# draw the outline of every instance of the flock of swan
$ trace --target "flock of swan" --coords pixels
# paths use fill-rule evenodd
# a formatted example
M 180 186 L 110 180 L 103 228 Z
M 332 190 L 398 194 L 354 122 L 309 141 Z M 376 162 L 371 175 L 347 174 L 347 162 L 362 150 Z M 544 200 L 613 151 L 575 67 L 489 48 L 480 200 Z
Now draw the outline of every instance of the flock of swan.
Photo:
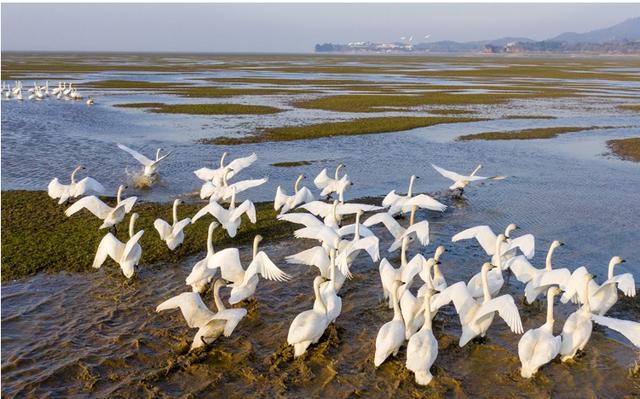
M 344 195 L 352 183 L 340 164 L 331 177 L 324 168 L 312 182 L 329 201 L 318 200 L 311 189 L 301 186 L 304 176 L 296 178 L 291 195 L 281 187 L 277 187 L 274 204 L 278 219 L 302 226 L 294 234 L 296 238 L 309 240 L 315 244 L 306 250 L 286 257 L 286 263 L 318 267 L 318 274 L 313 281 L 314 306 L 297 315 L 290 324 L 287 341 L 294 349 L 294 357 L 299 357 L 320 340 L 328 326 L 339 318 L 342 308 L 341 288 L 352 275 L 351 267 L 357 256 L 365 256 L 378 265 L 382 294 L 388 307 L 393 310 L 393 318 L 379 328 L 375 343 L 374 363 L 377 368 L 406 343 L 406 367 L 414 373 L 416 384 L 427 385 L 432 379 L 431 368 L 438 356 L 438 343 L 432 328 L 432 320 L 441 308 L 452 303 L 459 317 L 461 327 L 460 348 L 475 338 L 485 337 L 496 316 L 502 318 L 514 334 L 523 334 L 518 346 L 522 377 L 530 378 L 543 366 L 559 356 L 563 362 L 574 358 L 588 343 L 594 322 L 616 330 L 640 348 L 640 323 L 604 316 L 618 301 L 618 289 L 626 296 L 635 296 L 635 281 L 631 273 L 615 274 L 614 268 L 625 261 L 617 256 L 611 258 L 606 281 L 599 284 L 584 266 L 573 270 L 552 267 L 552 255 L 563 243 L 552 241 L 543 267 L 537 268 L 530 261 L 536 252 L 533 234 L 511 235 L 519 228 L 513 223 L 497 234 L 488 226 L 471 227 L 454 235 L 451 241 L 476 240 L 488 258 L 470 280 L 449 284 L 440 267 L 445 248 L 439 245 L 428 259 L 420 251 L 410 259 L 408 252 L 410 246 L 421 248 L 430 244 L 428 220 L 417 221 L 417 209 L 442 213 L 448 207 L 426 194 L 414 194 L 415 175 L 410 177 L 407 193 L 403 195 L 391 191 L 379 205 L 344 202 Z M 184 241 L 186 227 L 210 213 L 215 220 L 208 225 L 205 257 L 197 262 L 184 282 L 192 289 L 158 304 L 156 312 L 179 308 L 188 326 L 196 330 L 191 349 L 208 345 L 222 335 L 230 336 L 248 312 L 245 308 L 226 306 L 220 296 L 220 288 L 230 288 L 229 305 L 235 305 L 254 296 L 261 278 L 284 282 L 292 277 L 279 268 L 259 246 L 264 237 L 257 235 L 253 241 L 251 262 L 243 266 L 238 247 L 214 250 L 212 237 L 216 228 L 223 228 L 231 238 L 235 236 L 246 214 L 251 223 L 256 223 L 256 208 L 249 198 L 236 206 L 236 194 L 265 183 L 267 179 L 229 181 L 258 159 L 255 154 L 225 163 L 225 152 L 215 168 L 202 168 L 193 172 L 203 182 L 199 195 L 209 202 L 191 218 L 178 219 L 179 198 L 173 202 L 173 221 L 155 220 L 154 227 L 169 249 L 174 250 Z M 143 253 L 139 241 L 145 231 L 135 231 L 137 213 L 131 213 L 137 197 L 121 198 L 126 186 L 118 187 L 115 206 L 109 206 L 90 193 L 104 193 L 104 186 L 90 176 L 76 181 L 76 174 L 85 168 L 79 166 L 72 171 L 70 184 L 62 184 L 56 177 L 50 182 L 47 193 L 60 204 L 77 199 L 65 212 L 68 217 L 85 208 L 103 222 L 100 228 L 115 228 L 130 213 L 128 242 L 121 242 L 109 231 L 100 242 L 92 266 L 99 269 L 108 256 L 118 263 L 127 279 L 133 276 Z M 526 303 L 533 303 L 547 297 L 547 316 L 544 325 L 525 332 L 515 300 L 510 294 L 500 294 L 508 271 L 523 285 Z M 471 182 L 488 179 L 501 179 L 505 176 L 478 177 L 479 165 L 470 175 L 463 175 L 432 165 L 435 170 L 455 183 L 449 189 L 458 196 Z M 554 301 L 558 295 L 563 303 L 573 302 L 579 308 L 566 319 L 560 335 L 554 335 Z M 171 154 L 160 155 L 160 151 L 151 159 L 126 146 L 117 144 L 141 163 L 145 175 L 156 175 L 161 162 Z M 379 240 L 371 227 L 382 224 L 393 242 L 386 252 L 401 252 L 398 265 L 380 256 Z M 212 311 L 200 297 L 212 283 L 216 311 Z M 344 224 L 347 218 L 354 223 Z
M 56 97 L 57 99 L 74 100 L 81 100 L 84 98 L 77 89 L 78 88 L 73 87 L 73 83 L 59 82 L 57 87 L 50 89 L 48 80 L 43 86 L 38 85 L 38 82 L 34 82 L 34 86 L 28 89 L 28 100 L 44 100 L 50 97 Z M 13 88 L 8 84 L 2 81 L 0 96 L 8 99 L 13 98 L 20 101 L 23 100 L 22 89 L 23 91 L 23 85 L 22 81 L 15 81 Z M 87 105 L 93 105 L 94 101 L 92 97 L 88 97 L 87 102 L 86 100 Z

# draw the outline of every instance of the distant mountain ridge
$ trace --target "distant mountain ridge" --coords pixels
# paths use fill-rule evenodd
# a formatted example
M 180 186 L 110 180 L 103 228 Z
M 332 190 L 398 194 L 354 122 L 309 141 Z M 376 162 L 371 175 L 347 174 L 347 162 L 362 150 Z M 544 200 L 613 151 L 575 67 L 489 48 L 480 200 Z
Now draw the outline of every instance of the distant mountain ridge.
M 640 17 L 635 17 L 622 22 L 613 26 L 606 28 L 594 30 L 584 33 L 567 32 L 547 40 L 549 41 L 561 42 L 573 44 L 578 43 L 605 43 L 625 40 L 632 41 L 640 40 Z

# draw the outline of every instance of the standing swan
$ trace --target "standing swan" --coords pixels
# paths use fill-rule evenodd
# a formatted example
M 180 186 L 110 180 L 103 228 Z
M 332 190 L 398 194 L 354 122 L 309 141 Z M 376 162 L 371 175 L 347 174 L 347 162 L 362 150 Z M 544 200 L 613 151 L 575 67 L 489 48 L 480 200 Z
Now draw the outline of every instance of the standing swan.
M 220 159 L 219 168 L 215 169 L 212 169 L 204 167 L 193 172 L 200 179 L 206 182 L 210 182 L 217 187 L 223 185 L 222 180 L 225 174 L 229 171 L 228 178 L 231 178 L 241 171 L 254 163 L 257 159 L 257 155 L 253 153 L 249 156 L 235 159 L 225 166 L 224 161 L 228 154 L 227 152 L 224 152 Z
M 173 250 L 183 242 L 184 238 L 184 233 L 183 231 L 186 226 L 191 223 L 191 219 L 189 217 L 178 221 L 177 212 L 177 206 L 183 202 L 181 199 L 175 199 L 173 206 L 173 222 L 170 226 L 165 220 L 159 218 L 154 221 L 154 227 L 158 232 L 161 240 L 165 241 L 169 249 Z
M 159 163 L 170 155 L 171 155 L 172 151 L 171 151 L 161 157 L 160 154 L 161 148 L 158 148 L 156 152 L 155 160 L 150 159 L 138 152 L 122 144 L 118 143 L 117 147 L 125 151 L 135 158 L 139 163 L 143 165 L 143 175 L 147 177 L 151 177 L 156 174 L 159 166 Z
M 199 219 L 208 213 L 212 215 L 223 227 L 231 238 L 235 237 L 240 226 L 241 222 L 241 216 L 246 213 L 251 223 L 255 224 L 257 220 L 255 206 L 250 200 L 246 200 L 236 208 L 235 201 L 236 194 L 235 189 L 232 192 L 231 200 L 228 209 L 224 208 L 216 202 L 211 202 L 196 213 L 192 219 L 192 223 L 194 223 Z
M 390 355 L 396 356 L 405 339 L 405 328 L 400 308 L 398 302 L 398 291 L 402 283 L 397 280 L 393 282 L 391 289 L 391 300 L 393 304 L 394 316 L 392 320 L 384 324 L 380 329 L 377 334 L 375 346 L 374 364 L 377 369 Z
M 329 323 L 333 323 L 341 313 L 342 305 L 342 301 L 341 297 L 337 295 L 336 276 L 336 249 L 330 249 L 330 280 L 322 284 L 320 288 L 320 292 L 322 296 L 322 300 L 327 309 L 327 316 Z
M 415 373 L 415 380 L 418 385 L 428 385 L 431 381 L 433 377 L 430 370 L 438 355 L 438 343 L 433 334 L 431 318 L 424 316 L 424 323 L 419 331 L 410 337 L 407 347 L 407 352 L 406 367 Z M 430 300 L 432 292 L 429 290 L 424 297 L 424 305 L 423 309 L 426 316 L 430 311 Z
M 554 297 L 562 291 L 556 287 L 549 287 L 547 293 L 547 315 L 545 324 L 538 328 L 529 330 L 523 335 L 518 344 L 518 354 L 522 364 L 521 375 L 524 378 L 530 378 L 534 376 L 539 368 L 553 360 L 559 353 L 562 343 L 561 336 L 553 336 L 554 315 L 553 313 Z
M 86 177 L 76 183 L 75 177 L 76 173 L 87 168 L 80 165 L 75 168 L 71 174 L 71 183 L 68 185 L 61 184 L 57 178 L 52 179 L 48 186 L 48 194 L 51 198 L 55 199 L 59 198 L 58 204 L 63 204 L 70 198 L 76 198 L 81 196 L 90 191 L 100 193 L 104 193 L 105 189 L 104 186 L 94 179 L 90 177 Z
M 344 194 L 347 188 L 351 186 L 352 182 L 348 178 L 347 174 L 343 175 L 341 179 L 339 176 L 340 170 L 346 166 L 340 163 L 335 170 L 334 178 L 330 178 L 327 174 L 326 168 L 319 173 L 313 181 L 317 188 L 322 190 L 320 194 L 322 196 L 329 196 L 335 192 L 338 196 L 339 203 L 344 203 Z
M 114 226 L 119 223 L 124 219 L 125 214 L 130 212 L 134 205 L 138 197 L 130 197 L 124 200 L 121 200 L 121 195 L 126 187 L 121 185 L 118 189 L 117 194 L 117 202 L 115 207 L 110 207 L 98 198 L 94 196 L 83 197 L 72 205 L 65 211 L 65 215 L 68 217 L 85 208 L 97 217 L 103 221 L 103 224 L 98 228 L 108 228 Z
M 315 298 L 313 309 L 302 312 L 295 317 L 290 326 L 287 339 L 288 344 L 294 346 L 294 358 L 303 355 L 312 343 L 317 343 L 322 336 L 329 323 L 327 315 L 327 309 L 320 292 L 320 285 L 326 280 L 321 276 L 316 276 L 313 283 Z
M 491 269 L 487 275 L 487 283 L 491 296 L 496 295 L 500 290 L 504 284 L 504 280 L 502 270 L 502 257 L 497 257 L 498 263 L 494 266 L 498 266 Z M 482 272 L 480 272 L 473 276 L 469 281 L 467 287 L 473 298 L 476 299 L 480 298 L 484 295 L 483 291 Z M 506 242 L 506 237 L 501 233 L 495 240 L 496 253 L 500 253 L 502 244 Z
M 582 277 L 583 293 L 584 303 L 578 310 L 570 315 L 565 322 L 562 331 L 562 343 L 560 353 L 562 362 L 572 360 L 578 351 L 584 349 L 590 338 L 592 331 L 591 311 L 589 301 L 589 285 L 592 280 L 592 275 L 586 272 Z
M 115 262 L 119 264 L 125 277 L 131 278 L 135 271 L 135 266 L 137 266 L 142 254 L 142 250 L 138 242 L 144 233 L 144 229 L 134 234 L 134 224 L 138 217 L 138 213 L 133 213 L 130 218 L 129 231 L 129 239 L 125 244 L 118 240 L 114 235 L 109 232 L 104 236 L 99 245 L 92 266 L 99 269 L 107 257 L 111 257 Z

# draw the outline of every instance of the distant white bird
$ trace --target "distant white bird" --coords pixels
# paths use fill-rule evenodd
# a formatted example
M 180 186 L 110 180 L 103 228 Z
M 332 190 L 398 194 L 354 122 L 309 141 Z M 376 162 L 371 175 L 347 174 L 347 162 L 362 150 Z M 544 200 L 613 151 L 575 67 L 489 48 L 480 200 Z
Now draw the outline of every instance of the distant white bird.
M 488 225 L 482 225 L 466 229 L 456 234 L 452 238 L 452 242 L 457 242 L 461 240 L 476 239 L 487 255 L 492 256 L 492 262 L 495 266 L 498 263 L 495 243 L 497 236 Z M 515 256 L 518 248 L 529 260 L 535 255 L 535 237 L 531 234 L 526 234 L 516 238 L 511 238 L 511 232 L 519 228 L 517 225 L 512 223 L 507 226 L 504 232 L 505 239 L 509 245 L 500 247 L 504 250 L 501 255 L 502 259 L 506 260 Z M 508 266 L 503 261 L 503 271 Z
M 76 183 L 75 176 L 80 170 L 87 169 L 83 166 L 77 166 L 71 174 L 71 182 L 69 185 L 61 184 L 57 178 L 52 179 L 48 186 L 48 195 L 54 199 L 59 199 L 58 204 L 63 204 L 70 198 L 76 198 L 81 196 L 88 192 L 104 193 L 105 189 L 104 186 L 94 179 L 90 177 L 86 177 L 77 182 Z
M 135 158 L 139 163 L 143 165 L 143 175 L 147 177 L 151 177 L 156 174 L 160 163 L 162 161 L 170 155 L 171 155 L 172 151 L 169 152 L 162 156 L 160 156 L 161 148 L 158 148 L 156 152 L 155 160 L 150 159 L 136 151 L 122 144 L 118 143 L 117 147 L 125 151 Z
M 98 247 L 92 266 L 99 269 L 106 259 L 108 257 L 112 258 L 115 262 L 119 264 L 125 277 L 131 278 L 135 272 L 135 268 L 138 264 L 142 254 L 142 250 L 138 242 L 144 233 L 144 229 L 134 234 L 134 225 L 138 217 L 138 213 L 133 213 L 130 218 L 129 231 L 129 239 L 125 244 L 118 240 L 114 235 L 109 232 L 102 239 Z
M 111 207 L 95 196 L 88 196 L 82 198 L 73 204 L 65 211 L 65 215 L 68 217 L 85 208 L 104 222 L 99 228 L 108 228 L 116 225 L 124 219 L 125 214 L 129 213 L 133 207 L 138 197 L 130 197 L 124 200 L 121 200 L 121 195 L 126 187 L 121 185 L 118 189 L 117 194 L 117 202 L 115 206 Z
M 322 196 L 329 196 L 333 193 L 338 194 L 338 199 L 341 203 L 344 202 L 344 194 L 347 188 L 353 185 L 346 174 L 340 178 L 339 175 L 341 169 L 345 167 L 343 164 L 339 164 L 335 171 L 334 178 L 330 178 L 327 174 L 326 168 L 321 171 L 314 180 L 314 183 L 318 189 L 322 190 L 320 194 Z
M 94 103 L 95 103 L 93 98 L 91 96 L 87 99 L 86 104 L 89 105 L 94 105 Z
M 301 204 L 310 202 L 314 200 L 314 197 L 311 191 L 306 187 L 299 189 L 299 185 L 305 175 L 300 175 L 296 180 L 294 186 L 294 194 L 290 196 L 283 191 L 279 185 L 277 188 L 276 195 L 274 201 L 274 209 L 277 211 L 281 209 L 280 214 L 283 214 L 296 207 Z
M 437 310 L 449 302 L 453 302 L 460 319 L 462 330 L 459 346 L 463 347 L 471 340 L 477 336 L 484 337 L 493 320 L 496 313 L 504 320 L 514 333 L 523 334 L 523 328 L 519 313 L 512 297 L 508 294 L 492 298 L 488 288 L 487 279 L 488 273 L 493 266 L 489 263 L 485 263 L 482 267 L 482 281 L 484 297 L 479 301 L 473 298 L 464 282 L 459 282 L 450 286 L 439 294 L 431 304 L 431 312 Z
M 175 199 L 173 205 L 173 222 L 171 225 L 162 219 L 158 218 L 154 221 L 154 226 L 160 235 L 160 239 L 166 242 L 167 246 L 171 251 L 178 247 L 184 240 L 184 228 L 191 223 L 191 219 L 189 217 L 178 221 L 177 208 L 179 204 L 183 203 L 183 201 L 179 199 Z
M 608 327 L 618 332 L 630 340 L 632 344 L 638 348 L 640 348 L 640 323 L 632 321 L 618 319 L 604 316 L 592 315 L 592 320 L 598 324 Z
M 438 343 L 432 331 L 432 326 L 431 317 L 424 317 L 424 321 L 421 329 L 410 337 L 407 347 L 407 351 L 406 368 L 414 372 L 416 383 L 420 385 L 428 385 L 431 381 L 433 377 L 430 370 L 437 357 L 438 351 Z M 430 312 L 430 304 L 431 292 L 429 291 L 424 297 L 424 302 L 422 310 L 425 313 Z
M 229 172 L 227 178 L 231 178 L 233 177 L 242 170 L 250 166 L 257 160 L 257 155 L 254 153 L 246 157 L 236 159 L 225 166 L 224 161 L 228 154 L 227 152 L 224 152 L 221 157 L 220 162 L 220 166 L 216 169 L 212 169 L 204 167 L 193 172 L 201 180 L 208 182 L 212 182 L 213 185 L 217 187 L 223 185 L 222 180 L 227 172 Z
M 316 276 L 313 283 L 315 298 L 313 309 L 302 312 L 295 317 L 290 326 L 287 339 L 288 344 L 294 346 L 294 358 L 303 355 L 309 346 L 319 341 L 330 322 L 327 313 L 327 308 L 323 301 L 323 298 L 320 292 L 320 286 L 326 280 L 321 276 Z
M 234 191 L 236 194 L 261 185 L 267 182 L 268 178 L 255 179 L 239 181 L 232 184 L 228 184 L 228 179 L 231 174 L 232 170 L 227 170 L 223 176 L 222 184 L 218 186 L 214 185 L 211 181 L 205 182 L 202 186 L 200 192 L 200 196 L 202 199 L 209 198 L 211 202 L 222 201 L 229 201 Z
M 258 247 L 263 238 L 259 234 L 254 237 L 253 250 L 253 258 L 246 270 L 240 265 L 232 263 L 225 263 L 220 265 L 221 275 L 223 279 L 232 282 L 231 286 L 231 294 L 229 300 L 229 304 L 234 304 L 253 296 L 256 290 L 260 275 L 267 280 L 282 281 L 290 280 L 290 276 L 277 267 L 264 251 L 258 252 Z
M 455 192 L 459 195 L 462 195 L 464 190 L 470 183 L 474 181 L 487 180 L 501 180 L 506 178 L 506 176 L 499 176 L 487 177 L 477 176 L 476 173 L 481 169 L 482 165 L 478 165 L 470 175 L 461 175 L 455 172 L 444 169 L 433 164 L 430 165 L 443 176 L 453 181 L 455 183 L 448 188 Z
M 200 218 L 209 213 L 218 221 L 227 232 L 231 238 L 235 237 L 241 224 L 241 216 L 246 213 L 251 223 L 255 224 L 257 220 L 255 206 L 250 200 L 246 200 L 237 207 L 235 204 L 235 190 L 233 190 L 229 207 L 226 209 L 217 203 L 215 202 L 211 202 L 196 213 L 192 219 L 192 223 L 194 223 Z
M 553 336 L 554 314 L 553 315 L 554 297 L 561 292 L 559 288 L 555 287 L 549 287 L 547 293 L 547 315 L 545 324 L 538 328 L 528 330 L 521 338 L 518 345 L 518 354 L 522 365 L 521 370 L 521 376 L 524 378 L 531 378 L 536 374 L 539 368 L 553 360 L 559 353 L 562 343 L 561 336 Z
M 390 355 L 396 356 L 405 339 L 405 328 L 401 312 L 398 301 L 398 292 L 402 283 L 396 279 L 390 288 L 390 296 L 394 311 L 394 315 L 393 319 L 382 326 L 378 332 L 376 339 L 374 359 L 374 365 L 377 369 Z
M 214 285 L 214 298 L 219 311 L 214 314 L 204 303 L 200 295 L 195 292 L 185 292 L 167 300 L 157 306 L 156 312 L 160 312 L 166 310 L 180 308 L 182 314 L 189 327 L 198 329 L 191 346 L 191 350 L 210 344 L 214 341 L 221 335 L 230 336 L 236 327 L 246 314 L 246 309 L 225 309 L 224 305 L 218 295 L 219 289 L 222 283 L 217 281 Z

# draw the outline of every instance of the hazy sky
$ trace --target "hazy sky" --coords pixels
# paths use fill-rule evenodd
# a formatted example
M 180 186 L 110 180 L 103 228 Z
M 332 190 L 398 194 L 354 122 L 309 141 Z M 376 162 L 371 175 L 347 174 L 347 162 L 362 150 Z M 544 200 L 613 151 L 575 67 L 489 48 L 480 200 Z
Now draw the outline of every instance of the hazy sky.
M 255 52 L 311 52 L 314 44 L 322 42 L 377 41 L 396 41 L 402 36 L 414 35 L 416 41 L 423 41 L 426 34 L 431 35 L 428 41 L 449 40 L 466 41 L 498 38 L 504 36 L 518 36 L 541 40 L 568 31 L 582 32 L 609 26 L 640 14 L 640 4 L 191 4 L 187 5 L 167 4 L 2 4 L 2 50 L 31 50 L 140 51 Z

